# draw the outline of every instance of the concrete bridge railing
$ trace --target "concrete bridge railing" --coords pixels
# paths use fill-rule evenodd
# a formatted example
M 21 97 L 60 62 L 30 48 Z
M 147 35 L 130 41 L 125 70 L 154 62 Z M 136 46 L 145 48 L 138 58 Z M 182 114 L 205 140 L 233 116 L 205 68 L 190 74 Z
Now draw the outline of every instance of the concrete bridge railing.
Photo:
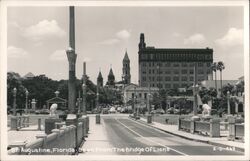
M 241 122 L 233 117 L 231 117 L 228 119 L 229 129 L 229 133 L 228 140 L 234 140 L 239 139 L 244 141 L 244 133 L 245 129 L 243 128 L 245 128 L 244 123 Z
M 183 119 L 179 118 L 178 123 L 178 130 L 183 130 L 192 133 L 196 133 L 203 134 L 207 135 L 211 137 L 220 137 L 220 121 L 217 119 L 212 119 L 209 121 L 198 121 Z
M 52 155 L 65 155 L 76 154 L 78 149 L 84 141 L 87 136 L 88 132 L 89 124 L 88 117 L 84 116 L 84 117 L 79 118 L 75 125 L 72 124 L 67 126 L 66 127 L 65 122 L 56 123 L 56 129 L 51 129 L 51 133 L 45 134 L 39 134 L 36 136 L 36 140 L 28 143 L 23 141 L 21 142 L 15 142 L 9 145 L 10 150 L 8 150 L 8 154 L 11 155 L 39 155 L 43 154 Z
M 11 116 L 10 121 L 11 119 L 11 126 L 10 124 L 11 130 L 18 130 L 24 127 L 29 127 L 29 116 L 22 115 L 24 116 Z

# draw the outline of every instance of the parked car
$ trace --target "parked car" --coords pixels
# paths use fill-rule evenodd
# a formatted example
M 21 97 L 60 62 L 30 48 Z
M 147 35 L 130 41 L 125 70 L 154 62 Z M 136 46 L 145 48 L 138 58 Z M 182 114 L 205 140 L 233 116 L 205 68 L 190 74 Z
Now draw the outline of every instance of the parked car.
M 174 108 L 172 107 L 170 108 L 165 112 L 168 114 L 174 114 Z
M 102 110 L 102 114 L 108 114 L 109 112 L 108 108 L 103 108 Z
M 164 110 L 159 108 L 160 109 L 156 109 L 155 112 L 157 114 L 164 114 L 166 112 Z
M 109 110 L 109 113 L 116 113 L 115 107 L 111 107 Z

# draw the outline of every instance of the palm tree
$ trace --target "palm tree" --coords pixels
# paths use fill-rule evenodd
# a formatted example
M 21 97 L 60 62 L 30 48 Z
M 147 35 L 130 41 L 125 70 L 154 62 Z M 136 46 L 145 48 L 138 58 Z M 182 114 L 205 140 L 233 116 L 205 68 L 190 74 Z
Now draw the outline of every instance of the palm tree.
M 211 68 L 214 73 L 215 71 L 215 88 L 217 92 L 217 73 L 216 75 L 217 69 L 217 63 L 215 61 L 213 64 L 212 62 Z
M 221 71 L 220 72 L 220 79 L 221 89 L 222 91 L 222 70 L 226 69 L 225 68 L 224 63 L 221 61 L 220 60 L 217 64 L 217 70 Z M 221 96 L 222 96 L 222 92 L 221 91 Z

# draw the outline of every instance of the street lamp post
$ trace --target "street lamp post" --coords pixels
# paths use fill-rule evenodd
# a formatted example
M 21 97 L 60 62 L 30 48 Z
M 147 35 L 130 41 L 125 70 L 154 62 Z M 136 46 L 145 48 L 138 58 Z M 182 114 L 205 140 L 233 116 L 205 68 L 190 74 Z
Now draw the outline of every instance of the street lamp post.
M 27 89 L 26 89 L 25 93 L 26 97 L 25 108 L 25 113 L 27 116 L 28 112 L 28 97 L 29 93 Z
M 13 98 L 14 96 L 13 105 L 13 109 L 14 107 L 13 112 L 14 116 L 16 116 L 16 99 L 17 89 L 15 87 L 13 90 Z
M 198 99 L 197 95 L 198 93 L 199 87 L 197 84 L 193 86 L 194 101 L 193 108 L 193 113 L 195 117 L 197 114 Z
M 230 93 L 231 92 L 227 91 L 227 101 L 228 115 L 232 114 L 231 113 L 230 106 Z
M 85 81 L 82 86 L 83 94 L 82 98 L 83 96 L 82 106 L 82 111 L 83 115 L 86 115 L 86 96 L 87 96 L 86 92 L 86 88 Z

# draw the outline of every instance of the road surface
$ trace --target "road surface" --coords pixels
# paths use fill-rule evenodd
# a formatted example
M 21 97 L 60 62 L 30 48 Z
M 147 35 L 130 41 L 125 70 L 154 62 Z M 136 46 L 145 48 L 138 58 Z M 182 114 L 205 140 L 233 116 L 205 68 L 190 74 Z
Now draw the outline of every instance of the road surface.
M 102 125 L 105 130 L 105 135 L 107 135 L 107 140 L 105 141 L 109 143 L 109 148 L 112 147 L 112 153 L 108 153 L 106 154 L 123 155 L 173 155 L 178 156 L 182 155 L 186 156 L 193 155 L 243 155 L 243 153 L 236 151 L 230 147 L 226 149 L 221 147 L 216 147 L 212 145 L 207 144 L 188 140 L 175 136 L 169 134 L 138 122 L 132 120 L 125 117 L 114 116 L 110 116 L 103 117 Z M 97 135 L 102 135 L 101 133 Z

